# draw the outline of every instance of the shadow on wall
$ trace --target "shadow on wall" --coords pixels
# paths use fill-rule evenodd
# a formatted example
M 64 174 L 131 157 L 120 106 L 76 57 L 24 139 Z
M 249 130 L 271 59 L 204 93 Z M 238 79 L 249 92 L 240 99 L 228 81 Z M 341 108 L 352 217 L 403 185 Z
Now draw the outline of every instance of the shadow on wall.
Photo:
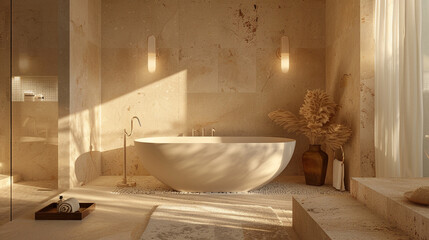
M 123 163 L 124 159 L 123 152 L 123 148 L 119 148 L 106 151 L 101 152 L 101 169 L 102 175 L 115 175 L 115 176 L 123 174 Z M 127 175 L 131 176 L 136 175 L 150 175 L 144 167 L 143 168 L 142 160 L 136 151 L 135 146 L 127 146 Z
M 78 184 L 81 185 L 87 184 L 87 183 L 101 175 L 101 161 L 100 163 L 101 156 L 101 152 L 99 151 L 90 151 L 92 152 L 87 152 L 81 155 L 76 159 L 75 164 L 75 173 Z
M 59 170 L 63 175 L 65 171 L 69 172 L 71 174 L 70 179 L 74 185 L 81 185 L 89 182 L 101 175 L 101 171 L 100 134 L 99 125 L 100 127 L 100 106 L 84 109 L 78 113 L 70 114 L 69 118 L 70 120 L 70 125 L 59 129 L 59 134 L 70 132 L 70 140 L 69 144 L 70 154 L 70 159 L 74 164 L 70 166 L 70 170 L 67 169 L 68 163 L 64 169 L 63 165 L 59 164 Z
M 349 126 L 353 124 L 353 120 L 350 120 L 351 116 L 351 109 L 350 104 L 353 104 L 353 95 L 351 91 L 353 91 L 353 80 L 354 76 L 350 73 L 345 73 L 341 70 L 346 69 L 351 69 L 350 61 L 341 61 L 337 67 L 332 70 L 332 78 L 328 80 L 333 82 L 327 83 L 327 93 L 331 95 L 336 103 L 342 107 L 335 117 L 334 121 L 344 123 Z M 330 149 L 322 149 L 328 154 L 329 158 L 325 183 L 332 183 L 333 167 L 333 160 L 339 156 L 337 151 L 336 153 Z M 350 160 L 350 154 L 348 157 L 347 154 L 353 151 L 351 145 L 352 139 L 356 139 L 357 134 L 356 132 L 356 128 L 352 128 L 353 133 L 351 139 L 345 144 L 344 149 L 346 155 L 346 159 L 345 163 L 348 167 Z M 346 180 L 348 177 L 349 171 L 347 166 L 345 170 Z

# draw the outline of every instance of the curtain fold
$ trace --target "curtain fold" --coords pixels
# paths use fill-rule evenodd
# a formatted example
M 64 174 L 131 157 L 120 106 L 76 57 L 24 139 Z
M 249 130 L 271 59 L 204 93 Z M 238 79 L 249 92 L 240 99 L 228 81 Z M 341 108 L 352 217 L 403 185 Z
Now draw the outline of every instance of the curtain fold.
M 423 98 L 424 118 L 423 116 L 424 122 L 424 142 L 423 146 L 424 152 L 424 161 L 423 163 L 424 173 L 423 173 L 425 177 L 429 177 L 429 1 L 421 1 L 422 7 L 422 40 L 423 76 Z
M 421 31 L 421 0 L 376 0 L 376 14 L 375 79 L 375 145 L 376 177 L 422 177 L 423 173 L 423 99 L 422 76 Z

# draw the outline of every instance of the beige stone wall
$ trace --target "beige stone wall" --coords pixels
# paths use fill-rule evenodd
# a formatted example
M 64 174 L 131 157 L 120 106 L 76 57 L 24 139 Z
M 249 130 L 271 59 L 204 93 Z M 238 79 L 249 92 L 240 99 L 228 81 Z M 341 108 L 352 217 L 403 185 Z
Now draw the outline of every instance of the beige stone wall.
M 69 0 L 58 0 L 58 14 L 59 12 L 58 27 L 59 31 L 58 38 L 59 45 L 58 66 L 58 127 L 59 130 L 58 135 L 58 187 L 62 189 L 66 189 L 70 187 L 70 177 L 71 171 L 70 162 L 70 121 L 69 117 L 70 111 L 70 29 L 70 4 Z
M 4 116 L 0 118 L 0 175 L 9 175 L 10 169 L 10 2 L 6 0 L 0 0 L 0 73 L 0 116 Z M 0 215 L 0 219 L 4 218 Z
M 100 12 L 101 0 L 74 0 L 70 2 L 70 78 L 69 127 L 70 137 L 69 135 L 70 156 L 69 161 L 70 187 L 86 183 L 100 175 L 100 100 L 101 102 L 100 93 L 101 85 L 100 74 L 100 20 L 101 16 Z
M 0 75 L 0 116 L 2 116 L 0 119 L 0 177 L 1 187 L 5 187 L 3 184 L 7 182 L 7 178 L 10 174 L 10 0 L 0 0 Z M 1 198 L 5 200 L 0 201 L 0 207 L 3 211 L 0 215 L 0 224 L 9 221 L 10 213 L 10 191 L 3 191 Z
M 58 72 L 58 11 L 58 0 L 14 0 L 13 6 L 13 76 L 56 76 Z
M 101 74 L 102 174 L 107 175 L 122 175 L 123 128 L 129 129 L 131 116 L 137 115 L 142 121 L 142 127 L 135 127 L 134 138 L 185 134 L 190 136 L 192 128 L 198 129 L 205 128 L 208 134 L 210 128 L 216 128 L 216 135 L 235 136 L 251 135 L 266 136 L 287 136 L 298 139 L 296 151 L 284 174 L 302 175 L 301 155 L 308 149 L 308 141 L 304 138 L 285 134 L 281 128 L 274 126 L 267 117 L 267 113 L 278 108 L 288 109 L 297 113 L 307 89 L 325 88 L 325 0 L 266 1 L 256 0 L 219 1 L 215 0 L 182 1 L 176 0 L 146 1 L 132 0 L 102 0 L 101 40 Z M 290 71 L 286 75 L 280 71 L 280 60 L 277 56 L 281 36 L 288 36 L 290 40 Z M 158 59 L 156 72 L 152 74 L 147 71 L 147 39 L 151 34 L 156 37 Z M 147 173 L 141 163 L 140 156 L 136 156 L 131 137 L 129 143 L 128 173 L 140 175 Z
M 374 70 L 373 15 L 373 0 L 326 0 L 326 89 L 342 107 L 338 114 L 337 121 L 350 126 L 353 131 L 353 136 L 344 147 L 346 159 L 345 166 L 345 174 L 348 183 L 350 177 L 365 176 L 374 176 L 374 146 L 373 117 L 374 105 L 373 100 Z M 333 153 L 329 152 L 330 162 L 328 170 L 328 182 L 332 181 L 332 167 Z
M 360 159 L 361 177 L 375 177 L 375 165 L 374 120 L 374 104 L 375 58 L 375 38 L 374 34 L 375 20 L 375 0 L 361 0 L 360 9 Z

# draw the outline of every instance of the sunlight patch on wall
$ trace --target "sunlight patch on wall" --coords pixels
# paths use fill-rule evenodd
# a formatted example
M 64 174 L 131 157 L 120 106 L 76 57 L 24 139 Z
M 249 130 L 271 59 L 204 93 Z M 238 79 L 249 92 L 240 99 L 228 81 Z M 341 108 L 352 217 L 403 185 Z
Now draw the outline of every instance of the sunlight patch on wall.
M 153 136 L 176 136 L 182 133 L 186 134 L 187 90 L 187 70 L 183 70 L 116 98 L 102 104 L 102 109 L 103 115 L 102 122 L 103 136 L 102 134 L 103 144 L 103 151 L 107 151 L 115 149 L 121 148 L 123 129 L 130 129 L 130 120 L 133 116 L 137 116 L 141 121 L 143 127 L 135 127 L 133 137 L 137 138 Z M 133 141 L 128 140 L 128 145 L 134 145 Z

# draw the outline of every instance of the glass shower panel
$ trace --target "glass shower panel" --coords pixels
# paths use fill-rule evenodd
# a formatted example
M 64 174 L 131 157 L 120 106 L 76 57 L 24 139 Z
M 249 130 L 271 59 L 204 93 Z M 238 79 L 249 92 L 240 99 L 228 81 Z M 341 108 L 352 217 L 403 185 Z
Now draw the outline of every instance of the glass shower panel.
M 0 77 L 0 152 L 0 225 L 10 221 L 11 209 L 10 203 L 11 197 L 11 192 L 10 161 L 10 86 L 10 56 L 11 58 L 10 49 L 10 0 L 0 0 Z
M 59 53 L 58 42 L 59 34 L 58 13 L 58 0 L 13 0 L 12 13 L 12 118 L 12 158 L 14 181 L 12 189 L 12 212 L 14 218 L 25 210 L 35 206 L 57 194 L 58 182 L 58 57 Z

